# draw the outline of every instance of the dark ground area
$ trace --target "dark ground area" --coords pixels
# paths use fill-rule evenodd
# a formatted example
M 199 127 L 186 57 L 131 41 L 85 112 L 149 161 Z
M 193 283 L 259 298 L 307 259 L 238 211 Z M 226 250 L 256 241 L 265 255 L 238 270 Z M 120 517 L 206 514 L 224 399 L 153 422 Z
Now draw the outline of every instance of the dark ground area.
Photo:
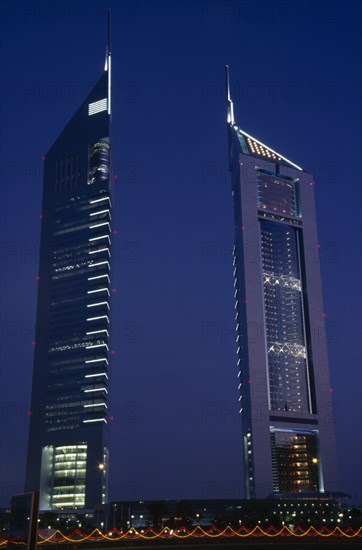
M 84 550 L 92 548 L 98 550 L 134 549 L 147 547 L 157 549 L 168 548 L 169 550 L 173 549 L 177 549 L 183 546 L 191 550 L 196 549 L 200 550 L 212 548 L 216 550 L 225 550 L 240 547 L 244 550 L 255 550 L 271 548 L 274 550 L 289 550 L 298 546 L 301 550 L 306 547 L 310 550 L 331 550 L 335 548 L 341 549 L 355 547 L 361 547 L 362 537 L 356 537 L 352 539 L 340 538 L 322 539 L 324 538 L 312 539 L 302 538 L 298 539 L 294 538 L 289 538 L 274 540 L 269 539 L 249 540 L 235 538 L 226 540 L 217 539 L 209 541 L 201 540 L 197 541 L 193 540 L 177 541 L 173 540 L 143 541 L 132 541 L 128 540 L 123 542 L 105 544 L 91 543 L 83 543 L 79 545 L 72 544 L 50 545 L 43 545 L 44 550 L 60 550 L 60 545 L 63 550 Z

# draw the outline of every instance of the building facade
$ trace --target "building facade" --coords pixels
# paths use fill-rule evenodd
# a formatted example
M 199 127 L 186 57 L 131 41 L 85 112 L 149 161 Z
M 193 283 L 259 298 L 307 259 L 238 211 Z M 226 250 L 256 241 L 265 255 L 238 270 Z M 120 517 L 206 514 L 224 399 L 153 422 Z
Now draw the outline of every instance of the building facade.
M 229 156 L 235 221 L 234 261 L 235 310 L 239 398 L 242 418 L 246 498 L 264 498 L 272 494 L 291 493 L 320 493 L 337 490 L 337 470 L 334 428 L 323 310 L 314 197 L 314 183 L 312 175 L 245 132 L 235 122 L 227 69 L 227 85 Z
M 107 500 L 108 454 L 108 428 L 107 405 L 109 374 L 110 275 L 111 259 L 111 213 L 112 209 L 110 167 L 111 69 L 111 53 L 109 44 L 104 73 L 45 156 L 39 279 L 32 393 L 25 491 L 40 490 L 40 510 L 55 510 L 81 508 L 99 509 Z

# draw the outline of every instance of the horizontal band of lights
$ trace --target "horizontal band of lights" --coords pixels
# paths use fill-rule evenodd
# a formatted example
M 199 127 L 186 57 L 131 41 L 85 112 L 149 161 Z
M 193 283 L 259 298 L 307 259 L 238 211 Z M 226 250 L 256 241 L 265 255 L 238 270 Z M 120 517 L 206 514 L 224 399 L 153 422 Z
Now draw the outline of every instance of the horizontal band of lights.
M 93 374 L 85 375 L 85 378 L 90 378 L 104 376 L 108 379 L 108 376 L 106 372 L 100 372 L 102 373 L 97 373 Z
M 108 360 L 105 358 L 97 358 L 99 359 L 87 360 L 85 362 L 86 364 L 89 363 L 103 362 L 103 361 L 107 363 L 108 365 Z
M 355 529 L 348 527 L 344 530 L 337 526 L 331 529 L 324 525 L 320 530 L 311 525 L 308 529 L 303 529 L 298 526 L 292 529 L 284 525 L 281 529 L 271 526 L 264 528 L 257 526 L 253 528 L 242 526 L 235 530 L 231 526 L 221 529 L 215 526 L 205 529 L 201 526 L 197 526 L 193 529 L 189 529 L 183 526 L 173 529 L 166 527 L 159 531 L 151 527 L 138 530 L 134 528 L 129 528 L 125 533 L 115 528 L 103 533 L 97 528 L 88 534 L 76 529 L 69 534 L 63 534 L 60 530 L 56 530 L 49 536 L 41 531 L 38 531 L 38 544 L 55 543 L 66 541 L 73 543 L 78 543 L 91 540 L 101 540 L 118 541 L 122 539 L 134 539 L 153 540 L 158 538 L 169 539 L 187 539 L 191 537 L 204 538 L 224 538 L 237 537 L 241 538 L 254 537 L 260 537 L 264 536 L 270 538 L 283 537 L 283 541 L 286 536 L 291 537 L 313 537 L 314 541 L 316 536 L 325 537 L 344 537 L 349 539 L 357 537 L 362 537 L 362 527 Z M 19 544 L 25 544 L 20 536 L 12 538 L 11 541 L 0 537 L 0 546 L 13 542 Z
M 61 469 L 64 469 L 64 465 L 66 467 L 68 463 L 72 463 L 77 462 L 77 464 L 80 462 L 84 462 L 85 457 L 86 459 L 87 453 L 85 452 L 69 452 L 61 451 L 63 452 L 59 453 L 58 454 L 56 450 L 55 461 Z
M 80 499 L 79 500 L 63 502 L 63 501 L 55 503 L 54 501 L 53 505 L 54 509 L 58 509 L 69 508 L 76 506 L 76 507 L 80 507 L 84 506 L 84 500 L 85 492 L 82 499 L 81 497 L 76 497 L 76 499 Z
M 110 226 L 109 222 L 102 222 L 104 223 L 100 223 L 93 225 L 89 226 L 89 229 L 100 228 L 98 227 L 106 226 L 106 224 L 109 228 L 110 231 Z
M 87 294 L 90 294 L 102 292 L 106 291 L 108 294 L 109 296 L 110 294 L 108 288 L 99 288 L 101 289 L 90 290 L 92 291 L 87 291 Z
M 84 496 L 84 492 L 79 492 L 77 493 L 72 493 L 66 494 L 68 493 L 57 494 L 53 495 L 52 499 L 62 499 L 71 497 L 75 497 L 75 498 Z
M 107 389 L 104 387 L 101 387 L 97 388 L 91 388 L 83 390 L 85 394 L 86 393 L 91 393 L 95 392 L 104 391 L 107 393 L 108 393 Z
M 64 462 L 58 462 L 55 466 L 54 473 L 56 478 L 64 477 L 61 475 L 67 472 L 75 472 L 76 470 L 83 475 L 86 471 L 86 453 L 84 453 L 83 460 L 79 460 L 73 459 L 72 461 L 68 461 L 68 465 Z M 85 481 L 85 477 L 79 481 Z M 59 488 L 53 488 L 56 490 L 60 489 Z
M 106 408 L 108 408 L 107 404 L 104 402 L 99 402 L 101 403 L 96 403 L 83 405 L 84 408 L 89 408 L 93 407 L 104 406 Z
M 83 423 L 87 423 L 102 422 L 107 423 L 107 420 L 103 418 L 98 418 L 96 419 L 91 419 L 83 420 Z
M 93 277 L 88 277 L 88 281 L 96 280 L 99 279 L 103 278 L 107 278 L 110 283 L 110 279 L 108 274 L 101 274 L 103 275 L 91 276 Z
M 265 285 L 278 286 L 285 288 L 289 288 L 289 289 L 301 291 L 301 284 L 300 280 L 294 277 L 290 276 L 280 275 L 282 276 L 276 276 L 272 274 L 266 273 L 264 271 L 263 276 Z
M 91 116 L 100 112 L 108 110 L 107 109 L 107 98 L 105 98 L 98 101 L 89 104 L 88 107 L 88 115 Z
M 109 348 L 107 344 L 103 343 L 102 344 L 98 344 L 90 346 L 87 346 L 86 348 L 87 350 L 92 349 L 100 348 L 102 347 L 106 347 L 108 351 L 109 349 Z
M 103 236 L 94 237 L 89 239 L 89 242 L 93 242 L 98 240 L 107 239 L 110 243 L 110 239 L 109 235 L 101 235 Z
M 86 333 L 86 335 L 90 335 L 102 333 L 106 333 L 108 337 L 109 335 L 109 333 L 107 329 L 100 329 L 102 330 L 91 331 Z
M 278 355 L 281 354 L 290 355 L 295 357 L 306 358 L 306 349 L 304 346 L 296 344 L 282 343 L 274 342 L 268 349 L 268 353 L 272 352 Z
M 88 266 L 89 268 L 98 266 L 108 264 L 108 268 L 110 269 L 110 265 L 108 261 L 102 261 L 104 262 L 100 262 L 88 264 Z
M 91 250 L 87 253 L 91 254 L 95 254 L 100 253 L 105 251 L 109 252 L 108 253 L 110 257 L 110 252 L 108 248 L 99 248 L 101 249 L 97 249 Z
M 110 210 L 108 209 L 103 210 L 94 212 L 91 212 L 90 214 L 91 218 L 93 216 L 95 216 L 107 213 L 110 215 Z
M 110 197 L 106 196 L 108 197 L 103 197 L 98 199 L 92 200 L 91 199 L 90 204 L 94 204 L 104 201 L 108 200 L 110 203 Z
M 56 447 L 57 452 L 59 450 L 63 452 L 65 451 L 68 452 L 74 452 L 80 449 L 86 450 L 87 448 L 87 444 L 76 444 L 78 445 L 59 446 Z
M 87 317 L 86 321 L 93 321 L 102 319 L 106 319 L 109 324 L 109 317 L 105 315 L 104 316 L 100 316 L 88 318 Z
M 104 301 L 102 302 L 95 303 L 89 304 L 87 304 L 88 309 L 89 308 L 92 307 L 99 307 L 97 306 L 107 305 L 108 309 L 110 309 L 110 307 L 108 303 L 109 302 Z

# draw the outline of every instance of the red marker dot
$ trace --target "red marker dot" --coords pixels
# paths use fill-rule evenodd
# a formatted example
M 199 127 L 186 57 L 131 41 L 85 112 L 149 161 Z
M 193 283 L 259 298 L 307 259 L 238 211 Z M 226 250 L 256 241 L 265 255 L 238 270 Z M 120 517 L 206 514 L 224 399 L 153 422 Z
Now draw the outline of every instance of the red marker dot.
M 26 415 L 27 414 L 29 416 L 31 416 L 33 414 L 32 411 L 27 411 Z
M 42 278 L 38 275 L 36 277 L 37 282 L 38 281 Z
M 32 341 L 32 345 L 34 346 L 37 345 L 38 342 L 34 341 Z
M 113 178 L 114 180 L 118 180 L 119 176 L 118 175 L 114 175 Z
M 41 157 L 44 162 L 46 160 L 46 156 L 45 155 L 41 155 L 43 156 Z
M 117 289 L 116 288 L 112 288 L 112 292 L 115 293 L 116 293 Z
M 112 421 L 114 420 L 114 417 L 113 416 L 109 416 L 109 420 Z
M 42 215 L 41 213 L 39 216 L 40 219 L 43 219 L 44 217 L 43 213 Z
M 324 318 L 328 317 L 327 316 L 327 315 L 324 311 L 322 314 L 323 319 Z
M 248 381 L 248 384 L 251 384 L 252 382 L 250 378 Z
M 116 353 L 115 349 L 114 351 L 113 349 L 111 352 L 111 355 L 115 355 Z
M 321 247 L 320 243 L 317 243 L 316 246 L 317 249 L 320 249 Z
M 333 391 L 333 388 L 329 388 L 329 392 L 332 393 L 333 393 L 334 389 Z

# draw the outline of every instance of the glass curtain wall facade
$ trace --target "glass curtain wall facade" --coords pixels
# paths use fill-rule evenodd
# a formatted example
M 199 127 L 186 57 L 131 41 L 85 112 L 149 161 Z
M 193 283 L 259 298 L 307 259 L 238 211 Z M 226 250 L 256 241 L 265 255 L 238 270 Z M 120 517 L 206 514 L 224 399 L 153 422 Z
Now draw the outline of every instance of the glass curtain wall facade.
M 111 142 L 110 137 L 111 99 L 110 93 L 111 59 L 108 51 L 106 70 L 88 96 L 45 156 L 41 242 L 34 364 L 26 479 L 26 491 L 40 490 L 40 509 L 55 510 L 80 508 L 99 509 L 107 500 L 108 454 L 108 420 L 109 362 L 112 207 L 110 169 Z
M 264 498 L 272 494 L 289 493 L 322 493 L 325 489 L 336 490 L 338 486 L 334 429 L 325 334 L 319 263 L 315 253 L 318 241 L 315 216 L 313 176 L 269 147 L 240 129 L 235 122 L 227 68 L 227 82 L 229 165 L 231 171 L 235 229 L 234 262 L 235 310 L 239 399 L 243 433 L 245 490 L 247 498 Z

